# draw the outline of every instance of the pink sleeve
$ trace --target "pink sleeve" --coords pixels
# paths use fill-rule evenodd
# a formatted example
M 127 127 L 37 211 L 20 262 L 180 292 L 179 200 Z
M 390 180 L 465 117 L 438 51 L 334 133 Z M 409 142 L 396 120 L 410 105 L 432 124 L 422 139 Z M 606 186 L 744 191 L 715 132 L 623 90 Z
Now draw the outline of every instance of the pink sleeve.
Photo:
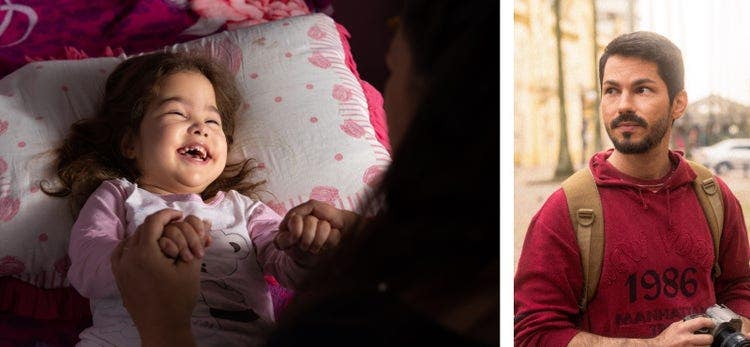
M 309 255 L 304 255 L 300 252 L 292 251 L 295 260 L 286 252 L 277 249 L 274 244 L 274 239 L 278 233 L 279 225 L 283 218 L 266 205 L 260 203 L 248 221 L 248 228 L 249 234 L 256 248 L 258 262 L 262 266 L 264 274 L 272 275 L 283 287 L 293 289 L 297 287 L 308 272 L 309 271 L 298 264 L 300 263 L 307 264 L 316 257 Z
M 716 176 L 722 191 L 724 210 L 724 225 L 720 244 L 719 259 L 721 274 L 715 281 L 715 286 L 717 303 L 724 304 L 735 312 L 745 317 L 750 317 L 750 246 L 741 206 L 737 199 L 722 180 Z
M 98 298 L 115 296 L 118 292 L 110 266 L 110 255 L 120 240 L 124 238 L 125 230 L 123 194 L 120 189 L 108 181 L 101 184 L 85 203 L 72 229 L 69 247 L 69 253 L 71 264 L 68 274 L 69 282 L 86 298 Z

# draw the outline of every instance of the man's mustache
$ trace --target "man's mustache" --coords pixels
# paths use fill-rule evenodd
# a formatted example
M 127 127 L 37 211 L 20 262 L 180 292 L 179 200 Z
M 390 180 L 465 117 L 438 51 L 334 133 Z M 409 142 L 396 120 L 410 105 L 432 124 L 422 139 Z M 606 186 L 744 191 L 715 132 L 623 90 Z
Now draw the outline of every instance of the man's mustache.
M 645 120 L 634 113 L 630 112 L 631 113 L 625 113 L 620 115 L 611 121 L 610 128 L 614 128 L 618 127 L 621 123 L 628 122 L 635 123 L 640 126 L 647 128 L 648 124 Z

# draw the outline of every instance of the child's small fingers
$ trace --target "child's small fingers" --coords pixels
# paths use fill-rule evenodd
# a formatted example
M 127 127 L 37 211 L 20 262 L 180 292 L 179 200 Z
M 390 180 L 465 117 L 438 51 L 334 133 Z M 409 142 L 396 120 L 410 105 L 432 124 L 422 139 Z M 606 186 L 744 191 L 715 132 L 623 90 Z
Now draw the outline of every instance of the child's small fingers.
M 331 249 L 336 247 L 339 245 L 341 238 L 341 232 L 340 230 L 336 228 L 332 228 L 329 235 L 328 239 L 323 247 L 323 249 Z
M 205 225 L 204 222 L 197 217 L 193 215 L 189 215 L 189 216 L 185 218 L 184 222 L 185 222 L 190 225 L 195 232 L 196 232 L 199 237 L 203 238 L 206 233 L 207 233 L 207 229 L 205 229 Z
M 310 247 L 310 252 L 315 254 L 319 253 L 322 248 L 327 241 L 329 237 L 331 232 L 331 228 L 330 224 L 326 221 L 319 221 L 317 224 L 317 228 L 315 232 L 314 238 Z
M 192 260 L 192 256 L 190 253 L 189 247 L 181 229 L 186 223 L 176 222 L 178 223 L 172 223 L 166 226 L 163 233 L 163 237 L 170 239 L 177 247 L 179 253 L 183 259 L 183 260 L 188 261 Z
M 289 218 L 288 224 L 288 232 L 291 239 L 299 239 L 303 233 L 304 227 L 304 217 L 300 215 L 294 215 Z
M 204 248 L 209 246 L 211 244 L 212 240 L 210 234 L 211 229 L 212 225 L 210 221 L 204 219 L 203 223 L 205 232 L 203 238 Z
M 291 235 L 290 231 L 279 231 L 275 237 L 273 242 L 275 247 L 280 250 L 286 250 L 293 246 L 296 242 Z
M 158 241 L 160 248 L 164 254 L 171 258 L 175 259 L 177 258 L 179 254 L 179 250 L 177 246 L 170 239 L 163 237 L 158 240 Z
M 317 226 L 319 221 L 316 217 L 309 215 L 304 217 L 304 221 L 302 233 L 301 238 L 300 236 L 298 247 L 299 245 L 300 250 L 307 251 L 310 247 L 315 237 Z
M 190 217 L 194 217 L 193 223 L 187 222 L 180 224 L 180 229 L 182 234 L 186 241 L 190 251 L 194 257 L 202 258 L 204 254 L 204 249 L 203 249 L 205 233 L 201 236 L 195 228 L 196 224 L 201 228 L 203 228 L 203 223 L 199 220 L 193 216 Z

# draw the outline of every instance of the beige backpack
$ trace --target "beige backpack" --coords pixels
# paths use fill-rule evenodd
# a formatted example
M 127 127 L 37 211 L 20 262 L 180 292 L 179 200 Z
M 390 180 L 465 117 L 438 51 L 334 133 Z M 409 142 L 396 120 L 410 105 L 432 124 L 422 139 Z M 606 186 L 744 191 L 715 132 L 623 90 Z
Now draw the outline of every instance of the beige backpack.
M 603 260 L 604 242 L 604 223 L 601 202 L 595 181 L 588 167 L 576 172 L 562 183 L 568 204 L 570 217 L 576 232 L 577 241 L 580 248 L 584 282 L 582 299 L 579 306 L 582 311 L 586 309 L 588 302 L 594 297 L 599 280 Z M 715 257 L 712 272 L 713 279 L 722 274 L 718 262 L 719 248 L 724 218 L 721 191 L 715 180 L 712 172 L 703 166 L 691 161 L 687 161 L 697 175 L 693 183 L 693 187 L 708 222 L 712 235 Z

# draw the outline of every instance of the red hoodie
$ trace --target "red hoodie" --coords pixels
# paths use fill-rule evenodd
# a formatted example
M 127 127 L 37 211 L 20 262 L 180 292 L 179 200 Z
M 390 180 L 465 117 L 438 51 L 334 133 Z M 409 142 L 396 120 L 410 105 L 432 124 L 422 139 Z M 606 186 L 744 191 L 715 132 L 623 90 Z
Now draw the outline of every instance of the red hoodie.
M 590 168 L 597 184 L 603 207 L 605 248 L 601 275 L 596 294 L 583 315 L 579 313 L 578 304 L 582 295 L 583 281 L 580 254 L 563 190 L 557 189 L 532 219 L 526 235 L 515 278 L 515 344 L 533 346 L 564 346 L 581 330 L 608 337 L 648 338 L 656 336 L 671 323 L 693 313 L 703 313 L 706 308 L 718 302 L 724 304 L 740 315 L 750 318 L 750 250 L 740 204 L 723 181 L 717 178 L 723 197 L 724 219 L 719 262 L 723 274 L 714 282 L 710 276 L 714 257 L 713 243 L 707 221 L 691 185 L 696 175 L 681 155 L 669 152 L 674 169 L 662 179 L 647 181 L 628 176 L 617 170 L 606 160 L 612 153 L 612 149 L 595 154 L 590 161 Z

